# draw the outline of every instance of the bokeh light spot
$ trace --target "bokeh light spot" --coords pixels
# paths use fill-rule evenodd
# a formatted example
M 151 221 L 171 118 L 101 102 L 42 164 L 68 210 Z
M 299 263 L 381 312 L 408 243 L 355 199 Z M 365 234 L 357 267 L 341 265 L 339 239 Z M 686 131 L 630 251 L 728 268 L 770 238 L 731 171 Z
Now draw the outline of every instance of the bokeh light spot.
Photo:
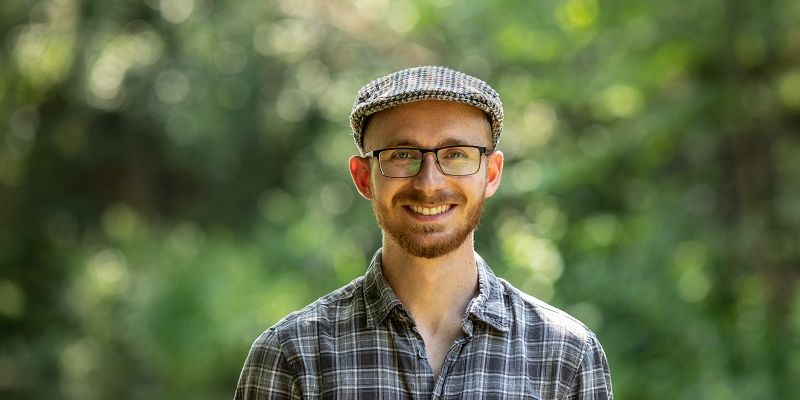
M 475 76 L 490 76 L 492 71 L 492 66 L 487 59 L 479 54 L 469 54 L 460 60 L 458 67 L 458 70 L 462 71 L 465 73 Z
M 428 3 L 436 7 L 443 8 L 449 7 L 453 2 L 455 0 L 427 0 Z
M 563 271 L 563 263 L 561 255 L 554 243 L 549 240 L 536 235 L 532 226 L 528 224 L 522 224 L 515 218 L 509 218 L 501 225 L 500 234 L 503 249 L 512 268 L 521 269 L 529 274 L 533 282 L 547 286 L 554 284 L 560 277 Z
M 194 223 L 185 221 L 176 225 L 169 234 L 168 242 L 171 248 L 179 255 L 185 258 L 189 259 L 194 256 L 197 255 L 204 242 L 204 232 Z
M 760 35 L 753 33 L 747 33 L 739 36 L 734 43 L 734 51 L 739 61 L 744 65 L 752 67 L 759 65 L 764 59 L 766 52 L 766 45 L 763 39 Z
M 296 79 L 299 87 L 304 91 L 311 94 L 316 94 L 326 90 L 330 82 L 329 69 L 317 59 L 313 59 L 304 62 L 298 66 L 296 74 Z
M 71 398 L 91 398 L 93 393 L 90 382 L 92 373 L 96 370 L 98 361 L 96 346 L 94 342 L 90 339 L 80 339 L 72 342 L 65 346 L 61 351 L 59 355 L 59 361 L 62 379 L 60 381 L 62 391 L 69 394 Z
M 673 253 L 673 260 L 675 268 L 682 272 L 692 269 L 696 269 L 703 268 L 707 258 L 707 248 L 703 243 L 695 241 L 687 241 L 679 244 L 675 249 Z
M 580 302 L 567 308 L 568 313 L 575 317 L 588 326 L 591 330 L 597 331 L 601 326 L 603 319 L 602 312 L 598 306 L 590 302 Z
M 134 59 L 138 65 L 146 66 L 155 64 L 162 57 L 164 45 L 162 38 L 156 33 L 151 25 L 144 21 L 136 21 L 134 24 L 134 31 L 136 32 L 131 38 L 131 51 L 135 54 Z
M 298 217 L 300 210 L 296 199 L 289 193 L 281 189 L 271 189 L 261 195 L 259 202 L 259 209 L 262 215 L 270 222 L 276 224 L 284 224 L 293 221 Z
M 167 70 L 158 75 L 154 84 L 155 93 L 161 102 L 168 104 L 175 104 L 179 103 L 185 99 L 189 91 L 190 87 L 189 81 L 187 77 L 183 72 L 176 70 Z
M 122 203 L 115 203 L 105 209 L 102 215 L 102 224 L 104 232 L 111 237 L 123 240 L 130 239 L 134 236 L 141 230 L 143 222 L 134 209 L 127 205 Z
M 783 104 L 788 108 L 794 110 L 800 110 L 800 69 L 792 69 L 782 74 L 778 80 L 778 94 Z
M 295 56 L 299 56 L 311 50 L 319 41 L 319 31 L 320 27 L 297 18 L 288 18 L 278 22 L 260 24 L 254 29 L 253 38 L 254 48 L 260 53 L 268 56 L 276 54 L 292 54 Z
M 53 139 L 59 152 L 64 156 L 68 158 L 78 155 L 85 149 L 88 138 L 86 128 L 81 120 L 77 118 L 69 118 L 61 123 L 61 127 L 55 131 Z
M 584 243 L 592 248 L 596 247 L 600 248 L 610 246 L 618 241 L 622 232 L 622 228 L 618 219 L 613 214 L 599 214 L 587 218 L 583 223 L 583 235 Z
M 10 280 L 0 280 L 0 315 L 1 315 L 7 318 L 18 318 L 24 314 L 25 306 L 25 299 L 24 292 L 18 284 Z
M 110 58 L 102 60 L 106 62 L 98 62 L 92 72 L 90 79 L 90 90 L 93 95 L 99 99 L 106 100 L 112 99 L 118 94 L 125 72 L 125 68 L 119 60 Z
M 594 125 L 584 130 L 578 139 L 578 146 L 583 153 L 589 156 L 598 158 L 607 154 L 612 147 L 613 139 L 607 128 L 599 125 Z
M 416 25 L 420 17 L 419 12 L 415 4 L 407 0 L 392 0 L 384 18 L 384 22 L 397 33 L 406 33 L 412 30 Z
M 115 296 L 120 294 L 128 287 L 129 281 L 129 275 L 127 263 L 125 257 L 119 250 L 107 248 L 97 252 L 90 260 L 87 267 L 87 271 L 89 288 L 93 293 L 106 296 Z
M 694 303 L 700 301 L 706 297 L 711 288 L 711 282 L 705 270 L 708 256 L 708 250 L 706 245 L 697 241 L 688 241 L 679 244 L 673 252 L 673 268 L 677 275 L 676 287 L 679 295 L 685 302 Z
M 558 204 L 553 198 L 547 198 L 534 202 L 528 205 L 525 209 L 525 213 L 533 222 L 537 232 L 552 240 L 557 240 L 564 236 L 567 231 L 568 225 L 566 216 L 559 208 Z
M 622 84 L 617 84 L 609 87 L 600 93 L 600 103 L 603 111 L 607 114 L 614 117 L 627 118 L 636 115 L 642 107 L 643 103 L 643 97 L 641 92 L 633 86 Z
M 0 149 L 0 183 L 2 183 L 6 186 L 11 187 L 17 186 L 20 182 L 23 171 L 23 166 L 21 158 L 18 154 Z
M 353 190 L 350 185 L 340 181 L 334 181 L 325 185 L 320 192 L 320 199 L 323 209 L 332 214 L 341 214 L 347 211 L 351 206 L 353 202 Z
M 376 20 L 386 15 L 390 3 L 389 0 L 355 0 L 354 3 L 357 11 L 359 15 L 367 19 Z
M 543 102 L 536 102 L 528 104 L 523 112 L 523 125 L 525 141 L 528 147 L 538 147 L 546 144 L 552 136 L 558 121 L 556 113 L 552 106 Z
M 288 122 L 299 122 L 305 117 L 309 110 L 310 106 L 310 100 L 307 95 L 303 91 L 295 89 L 286 89 L 279 94 L 276 103 L 276 110 L 280 118 Z
M 544 173 L 540 165 L 532 159 L 524 159 L 510 167 L 511 182 L 518 191 L 523 192 L 533 191 L 541 185 L 544 177 Z
M 218 70 L 224 74 L 229 75 L 237 74 L 244 70 L 248 60 L 247 50 L 241 44 L 230 41 L 226 41 L 219 46 L 214 55 L 215 64 Z
M 195 6 L 195 0 L 161 0 L 159 4 L 159 9 L 164 19 L 175 24 L 181 23 L 187 20 L 193 13 Z
M 340 284 L 345 284 L 355 277 L 360 275 L 368 261 L 365 258 L 362 248 L 358 246 L 354 240 L 345 232 L 339 239 L 331 255 L 334 268 L 338 280 Z
M 679 296 L 685 301 L 691 303 L 699 302 L 705 298 L 711 289 L 711 283 L 707 274 L 702 271 L 693 269 L 686 272 L 680 276 L 677 285 Z
M 717 195 L 713 188 L 705 184 L 695 184 L 686 192 L 685 199 L 687 209 L 697 215 L 707 215 L 713 211 L 717 204 Z
M 556 9 L 556 19 L 565 31 L 570 31 L 589 27 L 595 24 L 599 11 L 597 3 L 593 0 L 568 0 L 562 4 L 560 8 Z
M 22 369 L 20 363 L 12 357 L 4 355 L 0 355 L 0 390 L 17 390 L 19 385 L 24 380 L 20 377 Z
M 766 117 L 775 110 L 776 97 L 771 88 L 765 85 L 750 85 L 742 89 L 741 98 L 742 105 L 749 116 L 756 117 Z
M 74 13 L 68 12 L 62 15 L 64 21 L 52 21 L 52 23 L 23 25 L 14 29 L 10 34 L 13 41 L 12 54 L 20 72 L 35 88 L 46 89 L 59 82 L 66 76 L 76 54 L 74 50 L 76 38 L 74 27 L 75 17 Z M 62 3 L 66 7 L 75 7 L 72 2 L 67 1 Z
M 313 0 L 278 0 L 278 6 L 280 10 L 288 15 L 297 16 L 297 17 L 308 16 L 311 11 L 313 11 Z
M 126 74 L 132 63 L 131 59 L 127 58 L 117 42 L 111 41 L 106 45 L 101 54 L 95 62 L 90 71 L 87 90 L 89 95 L 88 100 L 89 104 L 97 108 L 105 110 L 113 110 L 118 108 L 122 103 L 122 96 L 123 82 Z
M 680 42 L 672 42 L 666 44 L 659 48 L 654 58 L 656 69 L 653 70 L 660 77 L 656 78 L 664 85 L 669 85 L 685 71 L 691 57 L 690 48 L 686 43 Z
M 33 146 L 37 131 L 39 128 L 39 116 L 37 110 L 32 107 L 26 106 L 17 109 L 12 112 L 8 121 L 8 131 L 9 135 L 5 137 L 5 142 L 11 152 L 15 153 L 21 158 L 25 158 L 29 153 Z

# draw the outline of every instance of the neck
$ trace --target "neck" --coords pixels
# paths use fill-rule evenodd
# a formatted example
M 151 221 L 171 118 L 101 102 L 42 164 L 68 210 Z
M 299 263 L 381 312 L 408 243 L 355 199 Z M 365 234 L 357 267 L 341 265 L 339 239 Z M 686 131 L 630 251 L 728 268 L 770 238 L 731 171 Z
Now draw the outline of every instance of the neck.
M 447 323 L 460 323 L 469 301 L 476 295 L 478 279 L 472 236 L 471 234 L 459 248 L 438 258 L 430 259 L 416 257 L 408 254 L 384 235 L 382 257 L 382 273 L 404 306 L 411 314 L 417 323 L 435 327 Z

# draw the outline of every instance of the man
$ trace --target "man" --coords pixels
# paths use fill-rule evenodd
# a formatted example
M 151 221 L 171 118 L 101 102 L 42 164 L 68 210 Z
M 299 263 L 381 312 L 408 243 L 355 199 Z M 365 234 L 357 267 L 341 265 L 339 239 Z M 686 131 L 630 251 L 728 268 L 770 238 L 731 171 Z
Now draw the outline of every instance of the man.
M 557 309 L 523 293 L 495 275 L 473 249 L 473 235 L 482 214 L 485 199 L 493 195 L 500 184 L 504 156 L 496 147 L 502 130 L 503 108 L 497 93 L 482 80 L 442 67 L 420 67 L 399 71 L 369 83 L 359 91 L 350 119 L 354 137 L 362 155 L 350 158 L 349 169 L 356 188 L 372 205 L 384 238 L 365 275 L 286 318 L 264 332 L 253 344 L 239 379 L 236 399 L 296 398 L 475 399 L 525 398 L 542 399 L 612 399 L 607 360 L 595 335 L 580 322 Z

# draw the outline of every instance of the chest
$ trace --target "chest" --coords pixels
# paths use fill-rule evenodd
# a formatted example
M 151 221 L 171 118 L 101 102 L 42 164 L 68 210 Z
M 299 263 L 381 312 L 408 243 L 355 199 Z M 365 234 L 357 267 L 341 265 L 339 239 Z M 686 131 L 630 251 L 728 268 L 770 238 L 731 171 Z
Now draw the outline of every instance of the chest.
M 370 399 L 377 398 L 402 399 L 555 399 L 560 397 L 563 386 L 560 378 L 565 367 L 549 350 L 515 337 L 491 331 L 478 330 L 470 337 L 463 336 L 455 339 L 448 345 L 437 344 L 439 353 L 432 362 L 429 353 L 433 347 L 426 348 L 425 341 L 418 332 L 405 326 L 391 326 L 383 328 L 341 335 L 319 335 L 318 352 L 319 358 L 304 363 L 303 392 L 309 398 L 347 399 Z M 439 362 L 438 375 L 431 366 Z

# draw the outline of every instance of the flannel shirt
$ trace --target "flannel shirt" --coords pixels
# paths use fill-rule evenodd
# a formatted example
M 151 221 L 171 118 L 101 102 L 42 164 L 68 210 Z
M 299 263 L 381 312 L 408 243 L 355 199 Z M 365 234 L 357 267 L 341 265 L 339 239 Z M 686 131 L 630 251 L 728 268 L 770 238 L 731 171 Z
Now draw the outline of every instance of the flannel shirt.
M 234 399 L 543 399 L 574 399 L 597 400 L 612 399 L 610 374 L 605 354 L 595 335 L 584 325 L 564 312 L 521 292 L 502 279 L 496 277 L 488 265 L 476 254 L 479 281 L 478 294 L 468 305 L 463 321 L 463 335 L 455 341 L 447 354 L 439 376 L 435 379 L 426 357 L 424 343 L 412 319 L 382 275 L 380 249 L 374 257 L 365 275 L 283 319 L 262 333 L 253 344 L 240 375 Z

